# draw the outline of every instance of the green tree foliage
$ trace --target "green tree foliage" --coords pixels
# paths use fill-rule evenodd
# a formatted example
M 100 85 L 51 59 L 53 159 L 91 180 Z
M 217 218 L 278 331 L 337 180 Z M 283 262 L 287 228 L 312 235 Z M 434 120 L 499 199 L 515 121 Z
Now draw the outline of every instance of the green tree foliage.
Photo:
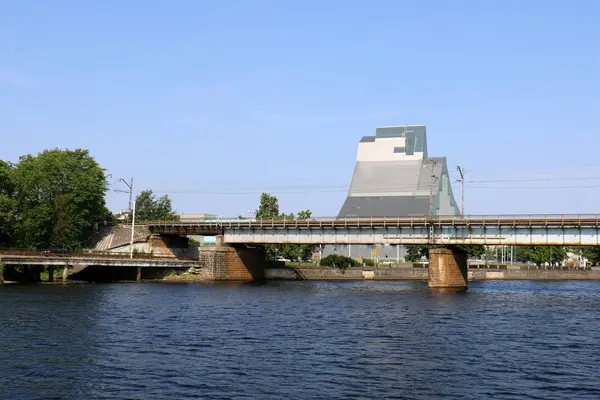
M 408 245 L 406 259 L 411 262 L 416 262 L 420 261 L 423 257 L 428 258 L 428 253 L 430 248 L 443 247 L 446 246 L 432 245 Z M 485 247 L 480 245 L 455 245 L 454 248 L 458 250 L 466 253 L 468 258 L 481 258 L 485 253 Z
M 145 190 L 136 195 L 136 221 L 176 220 L 177 216 L 173 210 L 171 201 L 167 194 L 159 198 L 158 198 L 153 194 L 152 190 Z
M 567 258 L 567 247 L 561 246 L 515 246 L 515 259 L 520 262 L 532 262 L 538 265 L 548 262 L 553 264 L 562 262 Z
M 598 265 L 600 262 L 600 246 L 591 246 L 587 247 L 579 247 L 575 249 L 573 249 L 575 253 L 580 254 L 584 257 L 588 259 L 593 265 Z
M 276 196 L 273 196 L 267 193 L 262 193 L 258 210 L 256 212 L 256 219 L 279 219 L 280 215 L 278 200 Z
M 424 245 L 407 245 L 407 252 L 405 257 L 407 261 L 412 262 L 417 262 L 421 261 L 422 257 L 428 257 L 428 253 L 430 246 Z
M 266 220 L 306 220 L 312 218 L 312 214 L 310 210 L 303 210 L 299 212 L 297 216 L 292 213 L 281 213 L 277 197 L 264 192 L 260 199 L 259 207 L 256 211 L 256 218 Z M 265 246 L 267 258 L 272 260 L 280 257 L 285 258 L 290 260 L 305 259 L 311 258 L 314 246 L 310 245 L 286 244 L 269 244 Z
M 31 248 L 52 248 L 73 249 L 78 248 L 95 223 L 110 219 L 110 214 L 105 205 L 105 195 L 107 184 L 104 171 L 87 151 L 82 149 L 70 150 L 53 149 L 44 151 L 35 156 L 31 155 L 22 156 L 16 165 L 10 166 L 3 162 L 0 166 L 0 217 L 10 225 L 10 245 Z M 6 228 L 2 229 L 2 235 L 6 241 Z M 6 196 L 12 197 L 12 201 L 7 201 Z
M 13 178 L 14 166 L 9 163 L 0 160 L 0 247 L 9 247 L 14 240 L 14 230 L 16 222 L 16 202 L 14 198 L 14 180 Z
M 323 266 L 337 268 L 341 269 L 345 269 L 349 267 L 354 267 L 360 265 L 357 261 L 349 257 L 344 256 L 336 254 L 332 254 L 322 259 L 320 265 Z

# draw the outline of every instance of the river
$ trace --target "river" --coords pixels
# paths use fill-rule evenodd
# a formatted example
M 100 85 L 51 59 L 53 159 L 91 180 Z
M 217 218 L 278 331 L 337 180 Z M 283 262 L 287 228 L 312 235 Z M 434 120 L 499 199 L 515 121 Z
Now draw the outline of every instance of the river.
M 110 284 L 0 285 L 0 399 L 317 399 L 600 399 L 600 281 L 564 281 L 560 282 L 498 281 L 474 282 L 465 294 L 433 294 L 420 282 L 309 282 L 305 281 L 258 284 L 192 284 L 130 283 Z

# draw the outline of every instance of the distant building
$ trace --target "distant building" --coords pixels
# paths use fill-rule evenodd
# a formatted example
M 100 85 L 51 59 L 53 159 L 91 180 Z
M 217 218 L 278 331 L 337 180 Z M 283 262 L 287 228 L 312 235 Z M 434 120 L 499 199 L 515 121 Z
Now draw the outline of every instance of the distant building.
M 428 157 L 426 125 L 377 127 L 374 136 L 364 136 L 359 143 L 355 168 L 347 197 L 338 214 L 338 218 L 401 217 L 434 215 L 439 216 L 451 216 L 460 215 L 460 210 L 454 199 L 445 157 Z M 323 250 L 323 256 L 335 253 L 350 256 L 354 258 L 370 258 L 382 260 L 403 259 L 406 252 L 405 246 L 375 244 L 371 246 L 363 245 L 327 245 Z
M 448 216 L 459 215 L 460 211 L 454 199 L 445 157 L 429 158 L 427 149 L 426 127 L 422 125 L 408 126 L 380 127 L 376 129 L 376 136 L 364 136 L 359 143 L 356 165 L 348 195 L 338 215 L 339 218 L 356 217 L 402 217 L 432 215 L 441 215 Z
M 207 220 L 216 219 L 217 219 L 217 215 L 210 214 L 196 213 L 183 213 L 178 215 L 180 221 L 183 222 L 199 222 Z

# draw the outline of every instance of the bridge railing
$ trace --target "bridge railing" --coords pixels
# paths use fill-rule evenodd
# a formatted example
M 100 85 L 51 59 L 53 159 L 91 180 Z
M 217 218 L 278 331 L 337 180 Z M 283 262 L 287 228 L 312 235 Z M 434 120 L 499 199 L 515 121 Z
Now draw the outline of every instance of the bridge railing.
M 116 252 L 98 251 L 91 250 L 87 251 L 83 250 L 82 251 L 52 250 L 20 249 L 0 249 L 0 258 L 3 256 L 13 256 L 36 257 L 59 258 L 126 258 L 147 259 L 152 258 L 171 259 L 173 258 L 166 255 L 157 255 L 145 253 Z
M 263 219 L 259 218 L 243 219 L 231 218 L 199 219 L 144 221 L 138 223 L 154 226 L 167 226 L 215 228 L 231 227 L 231 228 L 248 226 L 261 227 L 275 226 L 279 227 L 308 226 L 314 227 L 324 225 L 338 226 L 353 225 L 369 226 L 375 224 L 391 225 L 396 224 L 408 225 L 431 224 L 470 224 L 474 223 L 489 224 L 501 224 L 505 225 L 516 224 L 527 224 L 531 223 L 542 224 L 546 223 L 561 224 L 571 223 L 581 224 L 581 223 L 598 225 L 600 221 L 600 214 L 499 214 L 501 215 L 433 216 L 386 217 L 346 217 L 342 218 L 329 216 L 298 220 L 281 218 L 273 219 Z

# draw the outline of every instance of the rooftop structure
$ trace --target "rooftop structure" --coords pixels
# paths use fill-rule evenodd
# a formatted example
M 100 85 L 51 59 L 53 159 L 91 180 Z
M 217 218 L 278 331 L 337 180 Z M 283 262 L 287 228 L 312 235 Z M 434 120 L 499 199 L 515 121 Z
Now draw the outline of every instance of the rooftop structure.
M 338 215 L 339 218 L 358 217 L 399 217 L 433 215 L 448 216 L 461 214 L 453 196 L 445 157 L 428 157 L 426 131 L 425 125 L 415 125 L 412 126 L 377 127 L 375 136 L 364 136 L 359 143 L 356 164 L 348 195 Z

